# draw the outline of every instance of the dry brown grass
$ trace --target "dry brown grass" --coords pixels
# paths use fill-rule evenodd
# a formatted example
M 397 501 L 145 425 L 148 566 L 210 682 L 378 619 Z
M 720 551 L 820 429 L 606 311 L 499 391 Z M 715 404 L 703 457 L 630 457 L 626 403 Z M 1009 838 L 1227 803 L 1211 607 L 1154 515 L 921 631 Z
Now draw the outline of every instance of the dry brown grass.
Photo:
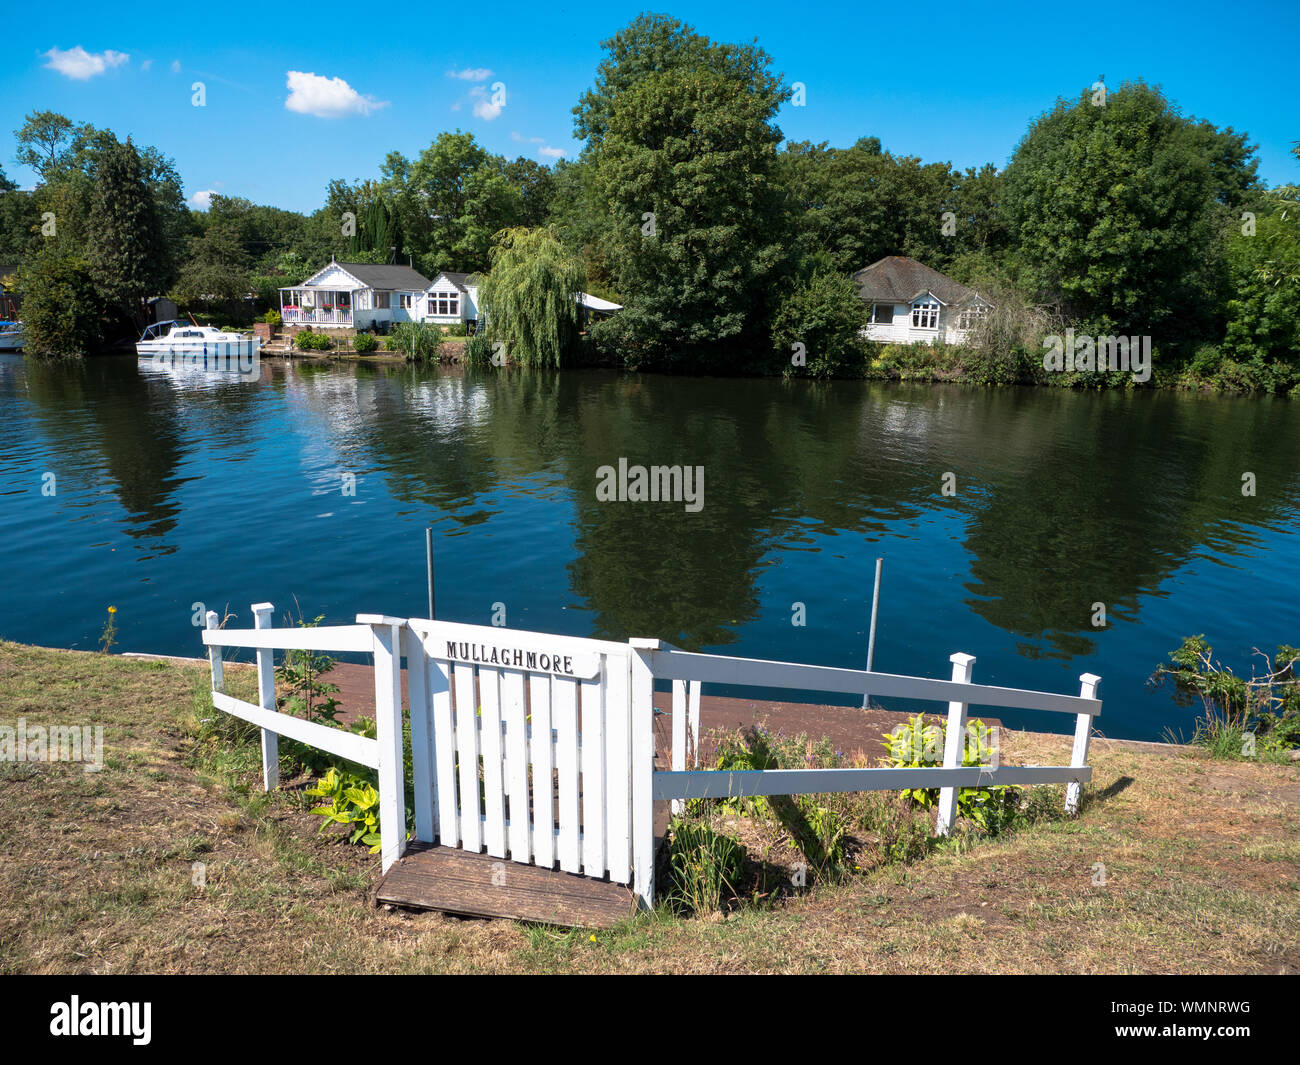
M 1187 750 L 1095 741 L 1096 778 L 1079 819 L 1038 824 L 1004 839 L 956 842 L 913 864 L 885 866 L 765 908 L 745 905 L 724 918 L 678 919 L 658 910 L 607 933 L 571 932 L 375 909 L 367 900 L 379 869 L 374 857 L 320 837 L 298 791 L 262 796 L 255 785 L 256 751 L 202 735 L 192 693 L 207 675 L 197 667 L 0 644 L 1 723 L 105 724 L 106 767 L 97 775 L 63 764 L 0 765 L 0 972 L 372 972 L 387 971 L 672 972 L 837 971 L 913 972 L 1299 972 L 1300 960 L 1300 773 L 1291 766 L 1212 761 Z M 1007 761 L 1058 762 L 1068 746 L 1065 738 L 1020 734 L 1003 741 Z M 196 860 L 206 866 L 206 887 L 191 882 Z M 1106 865 L 1106 884 L 1094 884 L 1094 862 Z

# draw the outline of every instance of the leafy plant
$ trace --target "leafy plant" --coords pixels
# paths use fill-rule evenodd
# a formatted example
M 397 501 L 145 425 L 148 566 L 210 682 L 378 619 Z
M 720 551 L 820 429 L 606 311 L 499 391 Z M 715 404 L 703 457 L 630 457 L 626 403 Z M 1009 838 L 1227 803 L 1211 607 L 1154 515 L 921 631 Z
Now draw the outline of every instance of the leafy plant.
M 1199 699 L 1205 712 L 1198 720 L 1193 742 L 1223 757 L 1249 756 L 1251 746 L 1264 753 L 1278 753 L 1300 745 L 1300 680 L 1296 673 L 1300 649 L 1281 644 L 1272 658 L 1255 649 L 1254 653 L 1264 664 L 1261 672 L 1253 668 L 1250 678 L 1239 676 L 1213 658 L 1213 650 L 1202 634 L 1185 638 L 1179 648 L 1169 654 L 1172 665 L 1160 664 L 1147 683 L 1156 688 L 1169 681 L 1174 685 L 1173 698 L 1178 705 L 1187 706 Z
M 404 353 L 409 360 L 419 362 L 427 362 L 436 358 L 442 339 L 442 332 L 438 327 L 430 323 L 398 322 L 393 327 L 385 343 L 385 350 Z
M 883 736 L 887 750 L 887 764 L 896 768 L 935 767 L 943 765 L 944 734 L 937 724 L 925 722 L 924 715 L 917 714 Z M 993 787 L 961 788 L 958 792 L 958 814 L 979 825 L 991 834 L 996 834 L 1010 823 L 1019 804 L 1019 788 L 1013 784 Z M 989 765 L 993 753 L 992 732 L 982 720 L 974 719 L 968 722 L 963 744 L 961 766 Z M 909 789 L 901 791 L 905 800 L 926 809 L 937 805 L 940 789 Z
M 372 334 L 363 332 L 356 335 L 353 341 L 353 351 L 359 354 L 365 354 L 375 351 L 379 345 L 377 338 Z
M 283 663 L 275 668 L 276 680 L 289 687 L 289 693 L 284 700 L 283 710 L 292 714 L 305 717 L 309 720 L 335 722 L 337 717 L 337 700 L 331 697 L 339 692 L 338 686 L 320 680 L 321 675 L 329 672 L 335 664 L 335 658 L 307 649 L 290 649 L 285 651 Z M 310 621 L 300 618 L 297 623 L 299 627 L 309 628 L 318 626 L 325 616 L 319 615 Z
M 718 912 L 726 898 L 734 896 L 744 867 L 744 852 L 737 840 L 718 832 L 705 822 L 675 818 L 670 826 L 669 863 L 671 872 L 670 898 L 684 908 L 696 913 Z
M 305 791 L 306 795 L 330 800 L 311 809 L 311 813 L 326 818 L 319 831 L 324 831 L 332 825 L 338 824 L 350 827 L 348 838 L 350 843 L 362 843 L 369 847 L 370 853 L 378 853 L 381 845 L 379 825 L 379 792 L 365 776 L 332 766 L 314 786 Z

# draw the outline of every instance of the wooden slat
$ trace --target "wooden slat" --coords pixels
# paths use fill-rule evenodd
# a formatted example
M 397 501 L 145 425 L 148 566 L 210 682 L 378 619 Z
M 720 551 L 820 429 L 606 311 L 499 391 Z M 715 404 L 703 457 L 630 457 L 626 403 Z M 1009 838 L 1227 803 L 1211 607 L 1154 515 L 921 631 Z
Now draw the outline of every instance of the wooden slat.
M 404 750 L 401 703 L 401 624 L 375 624 L 373 628 L 373 646 L 377 745 L 379 757 L 378 778 L 382 870 L 387 872 L 406 850 L 406 831 L 404 769 Z
M 276 705 L 273 649 L 267 648 L 258 648 L 256 653 L 258 680 L 259 704 L 262 709 L 275 714 Z M 261 734 L 261 745 L 265 790 L 270 791 L 279 786 L 278 743 L 277 733 L 263 726 Z M 269 631 L 273 620 L 273 604 L 253 604 L 252 609 L 258 629 Z M 369 650 L 369 630 L 367 630 L 367 641 Z
M 372 648 L 371 629 L 366 625 L 294 627 L 232 630 L 205 630 L 202 634 L 204 644 L 209 646 L 258 648 L 263 649 L 305 649 L 326 652 L 369 652 Z
M 479 801 L 478 750 L 478 702 L 475 691 L 474 666 L 453 663 L 453 681 L 455 697 L 456 744 L 459 775 L 459 792 L 461 845 L 470 851 L 480 851 L 482 844 L 481 806 Z
M 221 692 L 212 692 L 212 700 L 215 708 L 238 717 L 264 729 L 371 768 L 378 768 L 378 741 L 340 729 L 259 707 Z
M 483 764 L 485 829 L 484 838 L 488 855 L 506 857 L 506 822 L 503 779 L 502 730 L 500 712 L 500 670 L 479 668 L 480 701 L 482 709 L 481 720 L 481 744 Z
M 653 844 L 653 780 L 655 751 L 653 693 L 654 679 L 650 653 L 635 652 L 631 661 L 631 730 L 632 754 L 630 764 L 632 796 L 632 856 L 634 889 L 641 905 L 648 909 L 653 906 L 654 894 L 655 855 Z
M 456 747 L 453 720 L 450 670 L 445 662 L 431 660 L 429 676 L 433 707 L 434 739 L 435 794 L 437 799 L 439 840 L 445 846 L 455 846 L 460 842 L 458 789 L 455 768 Z
M 528 674 L 531 724 L 530 752 L 532 760 L 532 799 L 534 859 L 539 866 L 551 868 L 555 861 L 553 767 L 550 677 Z
M 1009 784 L 1020 785 L 1090 781 L 1092 767 L 1056 766 L 1020 766 L 992 768 L 972 767 L 893 768 L 793 769 L 787 770 L 654 772 L 653 799 L 738 797 L 760 795 L 789 795 L 954 787 L 989 787 Z
M 580 708 L 582 790 L 582 863 L 584 872 L 590 876 L 603 877 L 605 873 L 605 819 L 604 814 L 605 792 L 604 760 L 605 756 L 604 725 L 604 700 L 603 681 L 607 664 L 602 658 L 600 678 L 582 683 L 580 690 L 581 704 Z
M 574 874 L 581 870 L 579 782 L 578 718 L 577 713 L 578 685 L 576 681 L 563 677 L 555 677 L 552 681 L 553 717 L 556 734 L 556 764 L 558 787 L 558 856 L 561 869 Z
M 495 917 L 574 927 L 609 928 L 635 913 L 635 897 L 627 887 L 568 873 L 508 862 L 483 854 L 471 854 L 459 849 L 412 842 L 407 853 L 384 877 L 374 895 L 378 903 L 476 916 Z
M 429 669 L 422 642 L 410 629 L 404 627 L 402 631 L 403 650 L 407 663 L 412 754 L 412 767 L 416 829 L 416 839 L 432 843 L 436 835 L 436 814 L 434 794 L 432 707 L 429 691 L 428 676 Z
M 651 651 L 654 676 L 659 679 L 678 679 L 759 687 L 856 694 L 867 691 L 876 696 L 947 702 L 957 701 L 973 705 L 1100 716 L 1101 701 L 1067 695 L 839 668 L 704 654 L 672 650 Z
M 676 771 L 684 771 L 686 767 L 687 712 L 686 681 L 678 679 L 672 681 L 672 707 L 671 718 L 672 740 L 672 769 Z M 683 800 L 673 800 L 670 812 L 679 816 L 684 810 Z
M 630 783 L 631 751 L 631 726 L 629 676 L 629 659 L 611 656 L 606 661 L 605 721 L 606 727 L 606 767 L 607 867 L 611 881 L 625 884 L 631 881 L 631 794 Z
M 506 776 L 510 802 L 509 833 L 510 856 L 515 862 L 531 862 L 529 785 L 528 772 L 528 745 L 523 673 L 514 670 L 504 672 L 500 685 L 502 712 L 506 725 Z
M 687 747 L 690 763 L 694 768 L 699 766 L 699 740 L 702 685 L 700 681 L 691 681 L 688 685 L 688 728 Z

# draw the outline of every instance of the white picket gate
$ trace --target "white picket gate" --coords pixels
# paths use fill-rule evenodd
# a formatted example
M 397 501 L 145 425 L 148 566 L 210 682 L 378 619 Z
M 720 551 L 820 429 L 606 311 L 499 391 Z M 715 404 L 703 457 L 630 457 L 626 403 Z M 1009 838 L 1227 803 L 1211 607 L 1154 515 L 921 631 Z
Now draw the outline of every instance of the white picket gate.
M 653 751 L 636 748 L 629 693 L 630 647 L 626 644 L 438 621 L 410 620 L 406 628 L 417 838 L 530 864 L 626 883 L 631 880 L 633 809 L 649 803 L 649 793 L 635 795 L 628 769 L 638 757 L 653 757 Z
M 644 906 L 654 904 L 653 802 L 701 798 L 940 788 L 937 831 L 945 835 L 954 824 L 961 787 L 1067 783 L 1066 809 L 1077 811 L 1081 785 L 1092 778 L 1087 759 L 1092 720 L 1102 709 L 1095 693 L 1101 678 L 1083 673 L 1080 696 L 972 684 L 973 656 L 954 653 L 950 680 L 685 652 L 658 640 L 606 641 L 448 622 L 360 615 L 352 626 L 271 629 L 271 604 L 257 604 L 254 630 L 220 630 L 212 612 L 203 639 L 210 649 L 214 706 L 262 727 L 265 787 L 277 786 L 277 736 L 282 734 L 379 771 L 382 866 L 385 873 L 406 849 L 400 659 L 407 659 L 416 839 L 631 885 Z M 945 702 L 948 706 L 943 766 L 931 768 L 861 768 L 713 771 L 686 768 L 687 761 L 698 762 L 700 692 L 704 683 Z M 376 740 L 276 712 L 272 651 L 292 648 L 375 656 Z M 1077 719 L 1069 766 L 962 766 L 968 706 L 1069 713 Z M 252 705 L 224 693 L 222 647 L 256 647 L 260 703 Z M 653 700 L 656 680 L 672 685 L 672 769 L 656 770 Z

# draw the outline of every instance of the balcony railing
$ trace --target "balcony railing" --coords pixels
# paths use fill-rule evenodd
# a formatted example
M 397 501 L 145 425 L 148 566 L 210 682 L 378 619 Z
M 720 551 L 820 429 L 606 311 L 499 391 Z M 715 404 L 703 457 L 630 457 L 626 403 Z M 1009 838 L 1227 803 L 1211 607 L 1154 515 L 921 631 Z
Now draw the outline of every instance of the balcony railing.
M 285 306 L 282 311 L 282 320 L 285 325 L 312 325 L 353 326 L 353 315 L 351 309 L 334 309 L 291 307 Z

